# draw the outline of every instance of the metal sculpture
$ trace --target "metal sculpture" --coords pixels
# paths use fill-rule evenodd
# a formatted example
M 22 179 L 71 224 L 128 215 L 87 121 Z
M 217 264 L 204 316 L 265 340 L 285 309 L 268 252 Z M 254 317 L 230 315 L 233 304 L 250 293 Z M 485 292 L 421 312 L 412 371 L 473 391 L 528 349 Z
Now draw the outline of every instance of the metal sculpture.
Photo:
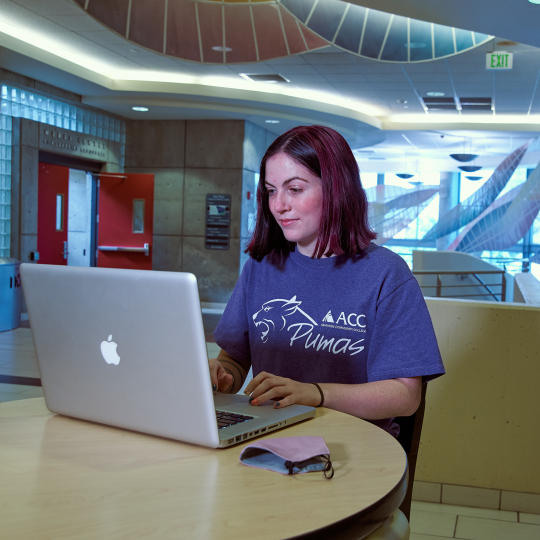
M 426 234 L 423 239 L 425 241 L 432 241 L 445 236 L 465 226 L 476 218 L 492 204 L 507 184 L 523 157 L 529 146 L 531 141 L 530 140 L 508 156 L 497 168 L 487 182 L 463 202 L 459 204 L 439 219 L 438 223 L 433 226 Z
M 426 207 L 438 193 L 438 186 L 422 186 L 409 190 L 396 186 L 380 185 L 366 190 L 369 204 L 369 223 L 378 235 L 377 244 L 384 243 L 408 226 Z
M 480 252 L 486 250 L 502 250 L 514 245 L 522 239 L 531 227 L 540 210 L 540 164 L 522 185 L 517 187 L 518 192 L 510 203 L 501 201 L 500 205 L 475 224 L 462 239 L 456 250 L 470 252 Z M 513 190 L 506 195 L 510 194 Z
M 278 0 L 284 7 L 309 29 L 328 42 L 351 53 L 375 60 L 390 62 L 409 63 L 427 61 L 455 55 L 476 47 L 490 40 L 492 36 L 412 19 L 375 10 L 337 0 Z
M 478 232 L 484 230 L 503 217 L 510 205 L 517 195 L 522 186 L 517 186 L 496 200 L 481 214 L 466 226 L 447 249 L 449 251 L 460 251 L 467 252 L 466 247 Z M 468 233 L 473 230 L 470 237 Z M 478 224 L 477 228 L 474 227 Z

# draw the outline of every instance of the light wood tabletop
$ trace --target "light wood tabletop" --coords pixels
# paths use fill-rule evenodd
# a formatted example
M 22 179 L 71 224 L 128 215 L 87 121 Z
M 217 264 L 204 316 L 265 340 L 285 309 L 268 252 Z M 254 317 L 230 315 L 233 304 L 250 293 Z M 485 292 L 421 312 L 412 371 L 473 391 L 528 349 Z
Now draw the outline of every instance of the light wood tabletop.
M 288 476 L 239 464 L 239 454 L 245 444 L 225 449 L 210 449 L 56 415 L 47 411 L 43 397 L 0 404 L 0 537 L 12 540 L 149 538 L 156 539 L 283 539 L 309 534 L 314 538 L 361 538 L 379 526 L 399 505 L 405 493 L 406 457 L 400 445 L 390 435 L 369 423 L 348 415 L 323 408 L 318 410 L 315 418 L 268 435 L 269 438 L 309 435 L 324 436 L 336 474 L 329 481 L 319 472 Z

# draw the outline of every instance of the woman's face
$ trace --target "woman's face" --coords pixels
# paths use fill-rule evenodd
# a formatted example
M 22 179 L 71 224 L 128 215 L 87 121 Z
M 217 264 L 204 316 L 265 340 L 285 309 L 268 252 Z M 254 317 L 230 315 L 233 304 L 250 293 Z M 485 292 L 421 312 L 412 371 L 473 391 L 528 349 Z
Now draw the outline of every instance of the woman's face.
M 269 195 L 269 204 L 272 214 L 281 228 L 286 239 L 297 244 L 298 251 L 304 255 L 311 256 L 316 245 L 322 213 L 323 196 L 321 179 L 314 175 L 306 168 L 295 161 L 284 153 L 278 153 L 267 161 L 265 173 L 265 185 Z

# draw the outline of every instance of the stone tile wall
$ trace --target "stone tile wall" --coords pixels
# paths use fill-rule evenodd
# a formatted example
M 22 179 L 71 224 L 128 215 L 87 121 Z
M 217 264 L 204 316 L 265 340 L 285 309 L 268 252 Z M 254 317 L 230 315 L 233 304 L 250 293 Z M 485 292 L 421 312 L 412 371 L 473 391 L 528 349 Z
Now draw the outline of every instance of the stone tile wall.
M 238 278 L 242 209 L 241 205 L 243 181 L 245 122 L 240 120 L 162 121 L 128 121 L 126 137 L 126 172 L 152 173 L 155 177 L 153 266 L 155 270 L 192 272 L 198 277 L 201 302 L 214 303 L 227 303 Z M 230 250 L 205 250 L 206 194 L 230 194 L 232 198 Z
M 24 262 L 29 262 L 28 253 L 37 251 L 37 213 L 38 201 L 37 197 L 38 175 L 38 123 L 27 119 L 13 118 L 12 132 L 13 136 L 12 147 L 12 210 L 11 233 L 11 256 Z

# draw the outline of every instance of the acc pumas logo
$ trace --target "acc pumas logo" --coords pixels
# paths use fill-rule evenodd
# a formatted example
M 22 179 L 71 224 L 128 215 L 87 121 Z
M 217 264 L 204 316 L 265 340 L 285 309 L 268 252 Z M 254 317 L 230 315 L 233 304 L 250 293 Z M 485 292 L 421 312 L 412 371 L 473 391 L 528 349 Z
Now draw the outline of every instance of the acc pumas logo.
M 281 331 L 287 324 L 286 318 L 298 312 L 316 326 L 318 324 L 299 307 L 302 302 L 297 300 L 295 295 L 290 300 L 282 299 L 277 299 L 271 300 L 263 304 L 261 309 L 252 316 L 256 327 L 263 325 L 261 339 L 265 343 L 268 339 L 268 332 L 276 330 Z
M 300 308 L 301 302 L 294 296 L 290 299 L 274 299 L 264 303 L 261 308 L 252 317 L 254 324 L 261 332 L 260 337 L 263 343 L 267 343 L 272 333 L 284 331 L 292 334 L 290 338 L 290 346 L 297 346 L 303 342 L 305 349 L 312 348 L 318 351 L 327 351 L 335 354 L 348 352 L 351 356 L 357 354 L 363 350 L 364 346 L 360 345 L 365 339 L 354 341 L 348 338 L 337 339 L 333 337 L 328 339 L 322 334 L 318 332 L 314 338 L 314 328 L 319 325 L 313 318 Z M 323 321 L 333 322 L 332 317 L 327 315 Z M 300 343 L 294 343 L 300 339 Z M 296 317 L 291 317 L 296 314 Z
M 360 328 L 366 328 L 366 324 L 364 324 L 365 314 L 361 314 L 351 313 L 347 315 L 343 312 L 341 312 L 337 320 L 335 322 L 330 309 L 323 319 L 323 322 L 328 323 L 333 323 L 347 325 L 352 327 L 356 326 Z

